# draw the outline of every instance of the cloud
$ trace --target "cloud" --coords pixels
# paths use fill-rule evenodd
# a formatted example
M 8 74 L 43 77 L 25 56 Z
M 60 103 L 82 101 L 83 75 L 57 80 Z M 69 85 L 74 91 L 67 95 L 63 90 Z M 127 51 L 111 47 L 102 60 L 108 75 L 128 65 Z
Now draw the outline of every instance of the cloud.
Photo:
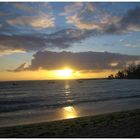
M 66 17 L 67 21 L 67 23 L 72 23 L 77 27 L 80 29 L 92 30 L 96 29 L 100 31 L 103 31 L 104 33 L 106 32 L 105 29 L 107 28 L 111 28 L 113 24 L 114 25 L 119 19 L 119 18 L 115 16 L 109 17 L 105 17 L 101 19 L 102 20 L 98 22 L 94 21 L 91 22 L 91 21 L 82 20 L 78 15 L 73 15 L 75 16 L 70 16 Z
M 76 27 L 78 27 L 80 29 L 84 29 L 88 30 L 93 29 L 98 29 L 98 30 L 102 29 L 101 25 L 97 23 L 83 22 L 75 15 L 73 16 L 71 16 L 67 17 L 67 23 L 74 23 Z
M 140 47 L 139 44 L 135 44 L 125 43 L 126 44 L 122 44 L 126 47 L 131 48 L 135 48 Z
M 140 7 L 136 7 L 135 9 L 132 9 L 128 11 L 126 15 L 122 18 L 120 22 L 122 27 L 122 28 L 126 28 L 125 27 L 131 30 L 132 29 L 133 31 L 133 27 L 135 31 L 137 28 L 139 32 L 140 30 Z
M 93 12 L 95 9 L 95 5 L 94 7 L 93 3 L 87 2 L 81 3 L 83 2 L 74 2 L 74 3 L 67 5 L 64 7 L 64 12 L 59 14 L 62 16 L 64 16 L 71 15 L 79 13 L 80 14 L 86 10 L 86 11 Z
M 25 53 L 25 51 L 24 50 L 16 49 L 18 50 L 14 49 L 9 49 L 5 50 L 5 49 L 1 51 L 0 52 L 0 56 L 12 54 L 17 53 Z
M 63 12 L 58 15 L 63 16 L 74 14 L 75 14 L 79 11 L 81 11 L 84 5 L 84 4 L 80 2 L 76 2 L 65 6 L 64 8 L 64 12 Z
M 27 27 L 29 26 L 35 28 L 35 29 L 39 29 L 50 28 L 55 26 L 55 19 L 52 13 L 52 9 L 50 5 L 47 3 L 38 3 L 35 8 L 30 1 L 30 3 L 20 2 L 22 3 L 12 3 L 12 7 L 13 5 L 18 11 L 21 10 L 22 10 L 23 13 L 23 10 L 25 15 L 21 15 L 19 14 L 19 15 L 15 17 L 15 16 L 11 18 L 6 20 L 6 22 L 10 25 L 15 26 L 19 26 L 23 27 L 21 26 Z M 45 11 L 41 10 L 44 8 L 45 8 Z M 22 11 L 18 12 L 20 13 Z M 16 15 L 15 13 L 14 15 Z
M 14 35 L 0 35 L 0 51 L 3 52 L 7 50 L 10 51 L 11 49 L 11 53 L 16 50 L 27 52 L 30 51 L 36 51 L 43 50 L 49 48 L 57 48 L 61 49 L 70 47 L 72 43 L 75 43 L 89 37 L 93 32 L 75 29 L 66 29 L 50 34 L 32 34 Z
M 16 3 L 11 4 L 16 8 L 20 10 L 22 10 L 33 13 L 33 12 L 36 13 L 37 13 L 37 9 L 36 11 L 33 7 L 29 6 L 27 6 L 26 3 L 21 2 L 19 3 L 16 2 Z
M 41 69 L 50 70 L 60 69 L 65 67 L 69 67 L 78 70 L 97 71 L 110 70 L 114 70 L 121 69 L 127 66 L 128 63 L 138 61 L 140 62 L 140 56 L 125 55 L 121 54 L 105 52 L 68 52 L 62 51 L 64 52 L 59 52 L 43 51 L 45 52 L 39 51 L 33 55 L 33 58 L 30 65 L 22 70 L 37 70 Z M 20 72 L 23 65 L 21 65 L 21 66 L 14 70 L 12 71 L 17 71 L 20 67 Z
M 7 23 L 11 25 L 30 26 L 34 28 L 40 29 L 44 28 L 48 28 L 56 26 L 55 25 L 55 21 L 54 17 L 50 16 L 52 15 L 41 13 L 43 14 L 41 14 L 37 16 L 20 16 L 13 19 L 9 19 L 8 18 Z
M 106 32 L 109 33 L 107 32 L 112 33 L 116 33 L 120 32 L 121 33 L 125 32 L 134 31 L 134 32 L 136 31 L 140 31 L 140 7 L 137 7 L 135 8 L 127 11 L 127 13 L 115 23 L 112 24 L 106 28 Z
M 86 17 L 90 17 L 94 15 L 95 11 L 95 5 L 94 7 L 93 3 L 74 3 L 72 4 L 65 7 L 64 6 L 64 11 L 65 12 L 61 13 L 61 15 L 66 16 L 66 22 L 72 24 L 73 24 L 80 29 L 84 29 L 88 30 L 93 29 L 99 29 L 99 30 L 101 29 L 101 25 L 98 24 L 100 23 L 88 21 L 88 19 L 83 19 L 86 15 Z
M 67 6 L 64 8 L 64 12 L 63 15 L 66 16 L 66 22 L 74 25 L 80 29 L 92 30 L 94 29 L 103 30 L 108 26 L 115 23 L 119 20 L 119 17 L 115 16 L 112 16 L 108 13 L 104 11 L 100 11 L 98 8 L 97 9 L 93 3 L 75 3 L 69 6 Z
M 17 52 L 40 51 L 42 51 L 48 48 L 54 49 L 52 48 L 57 48 L 61 49 L 71 47 L 73 43 L 79 43 L 79 42 L 92 36 L 94 36 L 106 34 L 118 34 L 131 31 L 138 31 L 140 26 L 139 20 L 140 14 L 140 7 L 137 7 L 126 12 L 126 14 L 121 17 L 113 16 L 109 15 L 111 14 L 105 13 L 99 14 L 100 19 L 98 22 L 94 22 L 93 17 L 92 16 L 89 20 L 85 17 L 89 17 L 85 15 L 90 14 L 91 15 L 95 13 L 97 8 L 93 5 L 89 6 L 90 3 L 86 4 L 86 6 L 81 3 L 75 3 L 77 9 L 81 11 L 78 15 L 73 15 L 72 11 L 75 11 L 73 10 L 71 11 L 72 7 L 67 9 L 67 13 L 69 13 L 69 16 L 66 16 L 67 20 L 67 22 L 74 24 L 77 28 L 63 29 L 54 33 L 47 34 L 42 32 L 38 30 L 34 31 L 30 29 L 28 31 L 30 32 L 26 33 L 25 33 L 27 30 L 24 31 L 24 28 L 19 28 L 19 30 L 15 30 L 11 35 L 10 31 L 6 31 L 10 34 L 0 34 L 0 49 L 1 53 L 7 51 L 12 53 L 13 52 Z M 41 15 L 32 16 L 34 17 L 26 16 L 17 17 L 14 19 L 10 19 L 6 21 L 12 26 L 9 26 L 14 28 L 13 29 L 17 28 L 11 25 L 17 25 L 24 26 L 29 25 L 34 28 L 39 29 L 53 27 L 54 25 L 54 20 L 53 16 L 47 14 L 41 13 L 39 14 Z M 1 27 L 1 31 L 12 30 L 10 29 L 8 24 Z
M 99 29 L 99 26 L 96 24 L 93 25 L 89 22 L 90 23 L 86 22 L 81 22 L 80 16 L 84 13 L 86 12 L 84 11 L 93 12 L 94 12 L 95 8 L 93 5 L 93 3 L 87 3 L 75 2 L 77 3 L 73 3 L 64 7 L 64 12 L 59 14 L 62 16 L 66 16 L 66 22 L 71 24 L 71 23 L 73 24 L 80 29 Z
M 14 68 L 14 72 L 18 72 L 23 71 L 24 68 L 25 70 L 26 66 L 27 68 L 26 63 L 24 63 L 22 64 L 15 69 Z M 8 70 L 6 71 L 13 72 L 13 70 L 12 70 Z
M 102 32 L 107 33 L 122 33 L 132 31 L 140 31 L 140 7 L 136 7 L 133 9 L 128 10 L 122 17 L 111 15 L 112 14 L 104 11 L 99 11 L 99 9 L 95 7 L 92 3 L 87 3 L 87 4 L 83 6 L 83 5 L 78 9 L 78 13 L 75 6 L 72 7 L 76 9 L 69 12 L 67 10 L 63 10 L 65 11 L 66 18 L 66 22 L 72 24 L 78 28 L 81 29 L 91 30 L 94 29 L 102 30 Z M 75 11 L 77 12 L 74 12 Z
M 22 36 L 16 35 L 0 35 L 0 52 L 3 53 L 7 52 L 7 51 L 12 53 L 13 52 L 17 51 L 21 52 L 32 51 L 38 50 L 40 46 L 44 46 L 44 42 L 43 44 L 42 39 L 32 36 L 20 35 Z
M 32 4 L 34 3 L 30 2 L 29 3 L 23 2 L 16 2 L 12 3 L 12 5 L 13 6 L 17 9 L 27 12 L 29 12 L 35 14 L 39 14 L 37 13 L 42 12 L 42 8 L 47 8 L 44 10 L 48 10 L 48 13 L 50 13 L 52 9 L 52 7 L 48 4 L 50 3 L 46 2 L 37 3 L 37 7 L 33 7 Z

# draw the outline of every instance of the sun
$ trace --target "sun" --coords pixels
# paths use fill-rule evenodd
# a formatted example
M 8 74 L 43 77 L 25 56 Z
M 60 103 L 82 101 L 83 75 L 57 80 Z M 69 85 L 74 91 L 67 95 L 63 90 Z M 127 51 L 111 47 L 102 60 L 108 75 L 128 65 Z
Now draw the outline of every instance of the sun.
M 66 69 L 58 70 L 56 71 L 56 75 L 62 78 L 68 78 L 72 77 L 73 73 L 73 70 L 68 68 L 64 68 Z

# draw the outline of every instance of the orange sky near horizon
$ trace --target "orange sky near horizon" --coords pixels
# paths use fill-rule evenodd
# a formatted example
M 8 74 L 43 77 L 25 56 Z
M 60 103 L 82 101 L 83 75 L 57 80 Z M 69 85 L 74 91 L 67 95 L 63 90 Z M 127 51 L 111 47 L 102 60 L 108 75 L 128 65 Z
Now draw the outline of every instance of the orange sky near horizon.
M 0 72 L 0 81 L 8 81 L 25 80 L 46 80 L 57 79 L 55 80 L 64 79 L 72 79 L 89 78 L 105 78 L 109 76 L 111 74 L 115 74 L 116 72 L 117 71 L 105 70 L 107 71 L 97 72 L 85 72 L 75 71 L 72 73 L 70 73 L 70 75 L 62 69 L 61 71 L 60 69 L 58 73 L 58 70 L 49 70 L 51 71 L 45 70 L 29 71 L 13 72 L 4 71 Z M 64 72 L 64 76 L 63 74 Z

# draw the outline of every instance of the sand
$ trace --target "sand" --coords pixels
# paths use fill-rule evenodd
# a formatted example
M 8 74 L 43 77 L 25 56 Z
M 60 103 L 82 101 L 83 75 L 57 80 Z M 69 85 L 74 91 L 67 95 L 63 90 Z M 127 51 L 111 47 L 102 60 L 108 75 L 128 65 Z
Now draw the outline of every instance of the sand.
M 42 137 L 47 138 L 139 138 L 140 136 L 140 109 L 136 109 L 138 110 L 133 110 L 129 111 L 112 113 L 95 116 L 91 116 L 72 119 L 57 121 L 40 123 L 36 124 L 26 125 L 17 126 L 7 127 L 0 128 L 0 138 L 4 137 L 4 138 L 8 137 L 13 138 L 30 138 L 28 137 L 34 138 L 38 138 Z

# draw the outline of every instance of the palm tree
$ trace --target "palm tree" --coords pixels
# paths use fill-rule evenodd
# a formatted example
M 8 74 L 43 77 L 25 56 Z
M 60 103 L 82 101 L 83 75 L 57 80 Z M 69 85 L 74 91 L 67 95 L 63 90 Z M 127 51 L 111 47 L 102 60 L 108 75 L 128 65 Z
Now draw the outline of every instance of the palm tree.
M 128 68 L 121 71 L 118 71 L 115 76 L 114 78 L 113 75 L 108 76 L 108 79 L 114 79 L 112 78 L 119 79 L 140 79 L 140 64 L 137 65 L 133 64 L 128 67 Z

